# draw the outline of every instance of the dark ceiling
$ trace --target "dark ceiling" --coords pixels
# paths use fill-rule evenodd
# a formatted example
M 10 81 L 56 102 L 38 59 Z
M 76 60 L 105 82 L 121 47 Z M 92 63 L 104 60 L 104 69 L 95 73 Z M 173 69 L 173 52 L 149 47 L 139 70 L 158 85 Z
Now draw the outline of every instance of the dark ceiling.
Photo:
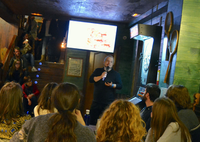
M 15 14 L 26 15 L 27 15 L 34 12 L 43 14 L 43 17 L 50 18 L 65 19 L 73 17 L 78 18 L 90 19 L 106 21 L 119 22 L 128 23 L 134 20 L 134 17 L 132 17 L 132 14 L 135 13 L 143 14 L 144 13 L 160 3 L 169 0 L 0 0 L 9 10 Z

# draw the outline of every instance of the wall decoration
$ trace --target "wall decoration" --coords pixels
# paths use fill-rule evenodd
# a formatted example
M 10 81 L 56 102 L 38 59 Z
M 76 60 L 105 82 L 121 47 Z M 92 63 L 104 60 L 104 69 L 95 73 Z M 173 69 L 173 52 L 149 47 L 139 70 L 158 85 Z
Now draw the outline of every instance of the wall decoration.
M 69 58 L 68 61 L 68 65 L 67 74 L 68 76 L 81 77 L 82 75 L 83 61 L 83 59 L 79 58 Z
M 166 55 L 166 61 L 170 60 L 169 59 L 169 52 L 171 52 L 169 48 L 170 44 L 169 46 L 170 33 L 173 25 L 173 13 L 172 12 L 168 12 L 165 19 L 165 28 L 164 26 L 165 30 L 165 34 L 167 35 L 168 42 L 167 46 L 166 50 L 167 48 Z
M 164 80 L 164 83 L 168 83 L 169 75 L 171 67 L 171 65 L 173 58 L 174 55 L 177 51 L 179 37 L 179 33 L 178 30 L 174 30 L 171 37 L 170 42 L 170 57 L 167 69 Z

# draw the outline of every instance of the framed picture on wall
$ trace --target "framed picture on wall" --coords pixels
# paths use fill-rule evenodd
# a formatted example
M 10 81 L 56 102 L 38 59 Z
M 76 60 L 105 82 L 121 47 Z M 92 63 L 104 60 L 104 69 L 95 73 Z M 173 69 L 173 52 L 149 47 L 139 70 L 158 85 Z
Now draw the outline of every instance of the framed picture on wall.
M 68 76 L 81 77 L 82 75 L 83 61 L 83 59 L 79 58 L 74 58 L 70 57 L 69 59 L 68 57 L 68 63 L 67 74 Z

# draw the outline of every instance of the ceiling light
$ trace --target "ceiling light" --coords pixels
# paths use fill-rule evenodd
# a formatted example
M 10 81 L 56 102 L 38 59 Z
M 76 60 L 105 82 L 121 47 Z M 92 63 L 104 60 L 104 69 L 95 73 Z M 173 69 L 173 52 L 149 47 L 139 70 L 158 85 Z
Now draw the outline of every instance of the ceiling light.
M 135 17 L 139 17 L 141 15 L 137 13 L 135 13 L 131 16 Z
M 38 13 L 31 13 L 31 15 L 36 16 L 42 16 L 42 14 Z

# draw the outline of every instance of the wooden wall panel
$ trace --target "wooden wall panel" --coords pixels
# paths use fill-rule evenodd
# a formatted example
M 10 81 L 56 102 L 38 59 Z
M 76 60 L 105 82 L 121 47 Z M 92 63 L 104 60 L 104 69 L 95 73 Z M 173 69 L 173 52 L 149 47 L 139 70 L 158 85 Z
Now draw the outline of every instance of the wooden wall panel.
M 1 18 L 0 19 L 0 48 L 4 48 L 5 46 L 7 49 L 13 37 L 13 35 L 17 35 L 18 33 L 18 27 L 13 25 L 9 23 L 8 23 Z M 1 61 L 1 57 L 0 59 Z

